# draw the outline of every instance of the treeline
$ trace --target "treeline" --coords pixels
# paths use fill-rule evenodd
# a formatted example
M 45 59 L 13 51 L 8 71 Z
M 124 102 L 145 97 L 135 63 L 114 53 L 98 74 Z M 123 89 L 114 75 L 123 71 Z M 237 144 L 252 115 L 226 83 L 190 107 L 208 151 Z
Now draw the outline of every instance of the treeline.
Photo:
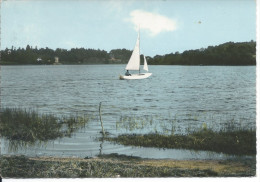
M 102 50 L 79 48 L 74 48 L 69 50 L 63 49 L 59 49 L 53 50 L 47 47 L 38 49 L 37 47 L 34 48 L 28 45 L 26 48 L 17 48 L 6 49 L 1 51 L 1 60 L 0 64 L 4 65 L 45 64 L 123 64 L 127 63 L 131 55 L 132 51 L 124 49 L 114 49 L 109 52 Z M 147 57 L 148 64 L 153 65 L 256 65 L 256 44 L 255 40 L 250 42 L 245 42 L 239 43 L 229 42 L 216 46 L 212 46 L 195 50 L 189 50 L 182 53 L 177 52 L 164 55 L 157 55 L 153 57 Z M 141 62 L 143 60 L 141 56 Z
M 24 50 L 24 48 L 19 48 L 17 49 L 12 47 L 11 49 L 6 49 L 3 51 L 1 51 L 1 64 L 52 64 L 56 63 L 65 64 L 107 64 L 109 60 L 109 55 L 106 51 L 102 50 L 86 49 L 82 48 L 78 48 L 69 50 L 57 48 L 56 50 L 53 50 L 49 48 L 48 47 L 44 48 L 37 49 L 37 47 L 34 48 L 28 45 L 27 46 Z
M 182 53 L 177 52 L 173 54 L 167 54 L 163 56 L 157 55 L 149 60 L 149 64 L 164 65 L 256 65 L 256 42 L 252 41 L 250 42 L 245 42 L 239 43 L 229 42 L 216 46 L 210 46 L 207 48 L 201 48 L 201 49 L 185 51 Z

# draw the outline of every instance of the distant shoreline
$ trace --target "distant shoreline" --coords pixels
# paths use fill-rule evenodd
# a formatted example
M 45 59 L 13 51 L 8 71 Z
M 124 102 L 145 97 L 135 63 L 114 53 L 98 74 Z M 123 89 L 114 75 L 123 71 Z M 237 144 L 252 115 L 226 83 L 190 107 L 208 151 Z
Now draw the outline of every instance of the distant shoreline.
M 67 64 L 53 65 L 49 65 L 45 64 L 47 65 L 31 64 L 1 64 L 0 62 L 0 66 L 70 66 L 85 65 L 126 65 L 122 63 L 123 64 L 101 64 L 103 63 L 99 64 Z M 149 65 L 152 66 L 188 66 L 186 67 L 191 66 L 257 66 L 255 65 L 170 65 L 160 64 L 162 65 L 156 64 L 158 65 Z
M 73 48 L 69 50 L 57 48 L 56 51 L 47 47 L 43 48 L 32 47 L 27 44 L 26 48 L 19 48 L 17 49 L 13 47 L 10 49 L 1 50 L 0 65 L 54 65 L 52 64 L 61 65 L 81 65 L 104 64 L 126 64 L 131 56 L 132 51 L 125 49 L 114 49 L 108 52 L 103 50 L 99 50 L 82 48 Z M 206 48 L 202 48 L 194 50 L 188 50 L 181 53 L 177 52 L 163 55 L 158 55 L 151 57 L 146 55 L 146 59 L 149 65 L 191 65 L 206 66 L 210 65 L 215 66 L 219 65 L 224 66 L 256 65 L 256 41 L 251 41 L 249 42 L 229 42 L 215 46 L 209 46 Z M 140 59 L 141 64 L 143 64 L 143 57 L 141 54 Z

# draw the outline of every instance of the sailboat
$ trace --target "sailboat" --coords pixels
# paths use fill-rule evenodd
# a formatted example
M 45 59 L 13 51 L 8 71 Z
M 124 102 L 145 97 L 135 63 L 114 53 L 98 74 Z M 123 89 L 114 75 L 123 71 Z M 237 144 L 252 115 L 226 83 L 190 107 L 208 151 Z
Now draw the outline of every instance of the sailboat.
M 149 73 L 148 66 L 145 56 L 144 57 L 144 61 L 143 70 L 147 71 L 143 73 L 140 73 L 140 31 L 138 31 L 138 35 L 136 43 L 133 51 L 128 63 L 125 68 L 126 71 L 127 69 L 127 73 L 124 75 L 120 75 L 120 77 L 119 78 L 123 80 L 126 79 L 126 80 L 139 79 L 143 79 L 147 78 L 153 74 L 151 73 Z M 129 71 L 139 71 L 139 73 L 137 74 L 129 74 L 128 70 Z

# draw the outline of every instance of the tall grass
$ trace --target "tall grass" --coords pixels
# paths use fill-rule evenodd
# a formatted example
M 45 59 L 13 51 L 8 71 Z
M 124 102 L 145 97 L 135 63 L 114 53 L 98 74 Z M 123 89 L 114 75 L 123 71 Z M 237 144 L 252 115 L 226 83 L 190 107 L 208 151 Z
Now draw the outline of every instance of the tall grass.
M 6 138 L 10 141 L 10 145 L 12 149 L 16 149 L 20 146 L 35 145 L 33 144 L 39 143 L 46 142 L 50 140 L 56 140 L 54 139 L 65 137 L 65 136 L 70 137 L 72 133 L 81 128 L 85 127 L 85 125 L 90 119 L 90 117 L 57 117 L 52 114 L 40 114 L 34 110 L 29 110 L 18 108 L 2 108 L 0 114 L 0 130 L 1 136 Z
M 245 127 L 241 119 L 237 122 L 233 117 L 228 117 L 228 120 L 224 122 L 219 120 L 213 123 L 215 125 L 208 126 L 206 122 L 200 123 L 198 115 L 188 115 L 188 121 L 193 121 L 194 125 L 193 127 L 186 125 L 185 132 L 176 133 L 176 129 L 183 123 L 181 119 L 178 119 L 176 113 L 173 119 L 170 115 L 168 119 L 164 119 L 160 121 L 154 121 L 153 117 L 146 118 L 130 116 L 131 117 L 121 117 L 117 123 L 117 129 L 120 127 L 132 133 L 128 134 L 123 134 L 113 138 L 106 138 L 106 140 L 113 141 L 124 145 L 141 146 L 146 147 L 169 148 L 203 150 L 227 153 L 227 154 L 250 155 L 256 155 L 256 129 L 254 128 Z M 133 133 L 133 132 L 141 129 L 147 130 L 145 132 Z M 219 122 L 223 124 L 220 127 L 218 124 Z M 149 131 L 149 127 L 152 128 L 151 126 L 155 127 Z M 224 119 L 222 117 L 217 119 Z M 214 118 L 212 115 L 212 121 Z
M 198 131 L 203 128 L 206 128 L 217 132 L 224 131 L 230 131 L 251 130 L 255 130 L 255 119 L 251 118 L 236 117 L 231 115 L 225 115 L 217 117 L 213 115 L 204 113 L 188 113 L 184 115 L 182 114 L 174 114 L 173 117 L 170 113 L 166 116 L 162 115 L 140 116 L 121 116 L 116 122 L 116 127 L 117 131 L 128 133 L 156 133 L 165 135 L 184 134 L 189 134 Z
M 186 135 L 165 135 L 153 133 L 141 135 L 142 134 L 130 134 L 120 135 L 116 137 L 112 138 L 106 138 L 106 140 L 116 142 L 124 145 L 139 146 L 147 147 L 166 148 L 185 149 L 200 150 L 220 152 L 228 154 L 245 155 L 256 155 L 256 130 L 225 131 L 215 132 L 209 129 L 202 129 L 202 130 Z

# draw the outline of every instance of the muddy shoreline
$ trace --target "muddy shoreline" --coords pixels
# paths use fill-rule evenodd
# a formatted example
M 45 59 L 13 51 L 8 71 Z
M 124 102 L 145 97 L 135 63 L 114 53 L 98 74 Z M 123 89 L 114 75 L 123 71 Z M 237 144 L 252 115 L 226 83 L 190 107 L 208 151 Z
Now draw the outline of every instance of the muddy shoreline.
M 100 155 L 94 158 L 70 158 L 48 157 L 37 157 L 15 156 L 1 156 L 0 167 L 1 165 L 1 176 L 4 178 L 105 178 L 128 177 L 252 177 L 256 175 L 256 158 L 249 159 L 231 160 L 179 160 L 145 159 L 141 158 L 115 154 L 110 154 L 108 155 Z

